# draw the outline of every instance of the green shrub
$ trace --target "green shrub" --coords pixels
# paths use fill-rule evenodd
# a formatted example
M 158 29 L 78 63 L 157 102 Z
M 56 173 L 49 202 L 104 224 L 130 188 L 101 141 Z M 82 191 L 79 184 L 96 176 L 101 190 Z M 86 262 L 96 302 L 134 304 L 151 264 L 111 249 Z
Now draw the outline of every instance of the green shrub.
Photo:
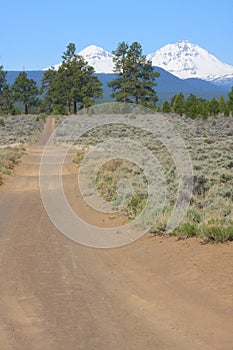
M 221 225 L 217 223 L 214 225 L 215 224 L 207 225 L 203 225 L 201 228 L 201 233 L 203 237 L 209 239 L 207 240 L 213 241 L 218 243 L 222 243 L 226 241 L 232 241 L 233 239 L 233 221 L 226 226 Z
M 197 224 L 185 223 L 179 226 L 175 229 L 174 234 L 175 235 L 179 237 L 184 239 L 197 236 L 198 232 Z
M 83 149 L 77 151 L 76 156 L 73 160 L 73 161 L 75 164 L 79 164 L 81 163 L 83 159 L 85 154 L 85 150 Z

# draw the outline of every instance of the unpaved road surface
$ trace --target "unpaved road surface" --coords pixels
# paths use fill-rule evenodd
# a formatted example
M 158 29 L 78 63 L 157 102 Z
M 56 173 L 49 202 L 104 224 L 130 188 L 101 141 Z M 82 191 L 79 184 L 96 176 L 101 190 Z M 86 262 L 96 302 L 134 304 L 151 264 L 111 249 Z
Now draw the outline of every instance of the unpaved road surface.
M 39 190 L 39 165 L 44 143 L 48 137 L 53 123 L 50 121 L 38 145 L 30 148 L 15 173 L 0 190 L 0 350 L 69 350 L 84 349 L 113 350 L 117 349 L 148 350 L 180 350 L 184 349 L 191 350 L 232 350 L 233 337 L 232 282 L 233 274 L 232 243 L 215 245 L 202 245 L 198 239 L 179 241 L 175 238 L 146 236 L 134 243 L 122 248 L 103 250 L 84 247 L 66 238 L 53 226 L 42 205 Z M 66 191 L 71 203 L 81 211 L 83 216 L 105 222 L 104 218 L 100 217 L 82 204 L 73 187 L 77 170 L 74 165 L 68 163 L 65 177 Z

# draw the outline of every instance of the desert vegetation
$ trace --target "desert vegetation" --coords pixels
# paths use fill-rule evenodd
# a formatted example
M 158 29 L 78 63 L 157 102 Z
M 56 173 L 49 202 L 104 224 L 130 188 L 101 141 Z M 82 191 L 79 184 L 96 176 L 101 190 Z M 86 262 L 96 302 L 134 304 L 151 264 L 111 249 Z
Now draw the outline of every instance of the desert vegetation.
M 6 176 L 11 174 L 14 168 L 20 161 L 21 156 L 25 154 L 25 149 L 22 145 L 17 147 L 8 147 L 0 148 L 0 185 L 3 183 Z
M 182 222 L 172 233 L 180 238 L 201 237 L 205 241 L 225 242 L 223 241 L 233 240 L 233 158 L 233 117 L 210 117 L 206 120 L 198 118 L 192 119 L 183 115 L 167 114 L 166 118 L 175 126 L 184 140 L 191 156 L 193 168 L 193 191 L 190 206 Z M 165 173 L 167 184 L 167 199 L 161 215 L 152 222 L 150 233 L 155 234 L 166 233 L 166 224 L 176 200 L 178 181 L 174 161 L 164 146 L 154 139 L 150 133 L 139 129 L 131 128 L 126 129 L 125 125 L 108 125 L 84 134 L 79 143 L 84 149 L 78 152 L 75 162 L 82 163 L 85 149 L 94 146 L 108 137 L 127 137 L 137 140 L 154 153 L 162 166 Z M 123 212 L 131 221 L 145 207 L 147 199 L 147 181 L 142 169 L 136 164 L 120 159 L 115 159 L 104 165 L 99 171 L 96 181 L 96 189 L 105 201 L 113 201 L 116 206 L 117 193 L 116 187 L 119 180 L 123 178 L 131 182 L 134 189 L 134 195 Z M 126 117 L 137 118 L 136 115 L 126 115 Z
M 12 116 L 6 115 L 2 115 L 0 119 L 0 184 L 3 183 L 6 176 L 11 174 L 14 168 L 20 161 L 21 156 L 25 153 L 25 146 L 35 143 L 38 139 L 44 126 L 44 119 L 42 116 L 28 115 L 27 116 L 23 115 L 17 116 L 19 115 Z

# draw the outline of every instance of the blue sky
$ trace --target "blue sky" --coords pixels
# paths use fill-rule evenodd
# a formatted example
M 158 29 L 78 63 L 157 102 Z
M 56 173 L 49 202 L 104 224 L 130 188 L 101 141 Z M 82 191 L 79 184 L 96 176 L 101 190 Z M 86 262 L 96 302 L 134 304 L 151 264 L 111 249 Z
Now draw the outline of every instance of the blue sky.
M 67 43 L 74 42 L 78 51 L 91 44 L 95 44 L 109 51 L 114 50 L 119 42 L 124 40 L 129 43 L 136 41 L 141 43 L 145 54 L 153 52 L 168 43 L 174 43 L 180 40 L 188 40 L 206 49 L 224 62 L 233 65 L 233 0 L 224 0 L 166 1 L 146 0 L 142 1 L 136 0 L 64 0 L 0 0 L 0 65 L 3 64 L 6 70 L 27 70 L 40 69 L 60 62 L 62 53 L 65 51 Z

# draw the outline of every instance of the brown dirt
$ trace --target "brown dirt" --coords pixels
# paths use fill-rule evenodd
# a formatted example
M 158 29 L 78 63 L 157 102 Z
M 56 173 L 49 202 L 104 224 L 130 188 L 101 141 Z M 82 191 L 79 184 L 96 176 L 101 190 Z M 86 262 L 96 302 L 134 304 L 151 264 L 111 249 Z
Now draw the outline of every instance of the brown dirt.
M 15 173 L 0 190 L 0 339 L 0 350 L 68 350 L 85 349 L 112 350 L 116 349 L 149 350 L 177 349 L 198 350 L 232 350 L 233 338 L 232 327 L 233 321 L 232 296 L 233 284 L 232 243 L 202 245 L 199 239 L 180 241 L 173 237 L 157 237 L 145 236 L 133 244 L 120 248 L 108 250 L 99 250 L 81 246 L 66 238 L 53 226 L 44 209 L 40 197 L 38 179 L 39 164 L 43 145 L 51 131 L 53 121 L 49 121 L 38 146 L 28 148 L 28 154 L 17 168 Z M 83 204 L 72 180 L 76 170 L 75 165 L 68 164 L 65 170 L 66 192 L 72 205 L 82 211 L 83 218 L 105 224 L 122 222 L 124 218 L 112 218 L 98 214 Z

